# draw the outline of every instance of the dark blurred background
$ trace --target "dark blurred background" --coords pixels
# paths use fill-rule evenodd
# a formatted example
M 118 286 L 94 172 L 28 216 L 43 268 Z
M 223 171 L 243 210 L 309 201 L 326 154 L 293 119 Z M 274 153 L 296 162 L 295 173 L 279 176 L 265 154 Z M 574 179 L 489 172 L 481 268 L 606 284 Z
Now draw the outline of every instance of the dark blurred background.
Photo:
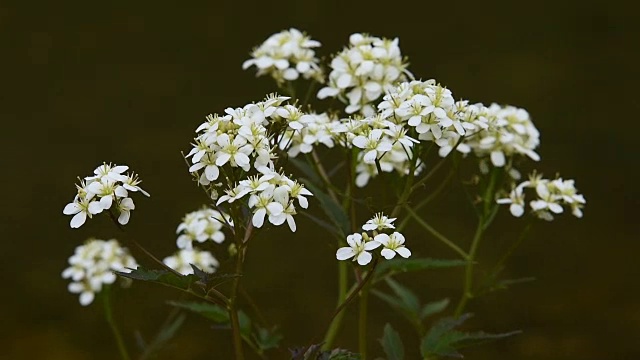
M 288 27 L 302 28 L 323 44 L 318 53 L 325 56 L 340 50 L 353 31 L 400 38 L 402 53 L 410 58 L 412 72 L 421 78 L 437 78 L 457 95 L 474 101 L 507 103 L 527 108 L 542 134 L 540 171 L 551 177 L 557 172 L 574 179 L 588 201 L 582 221 L 566 215 L 551 223 L 539 222 L 509 263 L 507 277 L 535 276 L 537 280 L 476 300 L 468 309 L 476 314 L 468 327 L 490 331 L 524 330 L 521 335 L 465 352 L 469 359 L 640 359 L 640 305 L 637 220 L 638 114 L 637 98 L 638 14 L 619 2 L 569 1 L 346 2 L 334 1 L 241 1 L 169 6 L 159 2 L 22 2 L 17 5 L 0 4 L 1 79 L 0 108 L 4 205 L 0 227 L 5 246 L 0 261 L 3 359 L 117 359 L 117 351 L 98 302 L 83 309 L 60 276 L 73 249 L 91 235 L 106 239 L 121 236 L 105 217 L 89 221 L 79 230 L 71 230 L 61 208 L 73 198 L 75 176 L 86 176 L 102 161 L 125 163 L 140 174 L 152 198 L 138 200 L 127 231 L 161 258 L 174 251 L 175 229 L 184 213 L 196 209 L 206 200 L 191 182 L 179 151 L 188 151 L 193 132 L 207 114 L 260 99 L 275 88 L 269 79 L 254 79 L 254 72 L 240 69 L 250 50 L 272 34 Z M 305 344 L 320 332 L 335 303 L 334 248 L 318 228 L 299 217 L 299 231 L 293 236 L 283 229 L 272 230 L 258 240 L 248 254 L 245 284 L 270 321 L 279 323 L 289 346 Z M 138 284 L 116 299 L 116 315 L 131 346 L 135 330 L 150 338 L 170 309 L 164 301 L 179 297 L 173 290 Z M 230 335 L 193 315 L 162 359 L 230 359 Z M 429 271 L 409 281 L 424 301 L 457 296 L 463 270 Z M 468 211 L 459 211 L 460 202 L 442 203 L 423 213 L 444 232 L 467 242 L 475 226 Z M 492 261 L 524 224 L 503 212 L 482 246 L 480 261 Z M 405 344 L 417 346 L 406 323 L 377 300 L 372 298 L 371 352 L 381 354 L 377 341 L 387 320 L 406 335 Z M 411 248 L 421 256 L 450 257 L 454 255 L 434 240 L 420 240 Z M 355 326 L 349 325 L 338 340 L 339 346 L 357 349 Z M 346 321 L 356 318 L 352 307 Z

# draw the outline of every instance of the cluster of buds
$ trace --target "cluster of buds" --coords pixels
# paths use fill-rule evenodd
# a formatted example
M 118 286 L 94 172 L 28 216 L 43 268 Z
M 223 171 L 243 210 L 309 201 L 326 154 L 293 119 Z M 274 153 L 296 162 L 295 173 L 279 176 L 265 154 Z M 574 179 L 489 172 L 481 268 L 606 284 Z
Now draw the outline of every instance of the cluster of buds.
M 63 271 L 62 277 L 66 279 L 69 278 L 73 281 L 68 285 L 68 290 L 72 293 L 76 293 L 80 294 L 79 300 L 81 305 L 86 306 L 93 302 L 95 295 L 101 291 L 104 284 L 113 284 L 117 278 L 114 271 L 123 272 L 137 267 L 136 261 L 129 253 L 127 249 L 123 247 L 114 239 L 106 241 L 94 239 L 90 239 L 83 245 L 76 247 L 75 252 L 68 260 L 70 266 Z
M 138 186 L 140 182 L 137 175 L 133 173 L 127 174 L 122 174 L 128 170 L 128 166 L 120 166 L 105 163 L 94 170 L 94 175 L 83 178 L 77 186 L 77 193 L 73 201 L 65 206 L 63 213 L 67 215 L 74 215 L 70 223 L 71 228 L 77 228 L 83 225 L 87 218 L 106 210 L 110 211 L 114 207 L 119 214 L 118 221 L 121 225 L 128 224 L 130 217 L 130 213 L 135 207 L 133 200 L 129 196 L 129 191 L 134 192 L 140 192 L 149 197 L 149 194 Z
M 397 219 L 393 218 L 389 218 L 382 213 L 378 213 L 364 224 L 362 228 L 365 231 L 361 233 L 355 233 L 347 236 L 347 247 L 339 248 L 336 253 L 337 260 L 347 260 L 352 259 L 362 266 L 369 264 L 374 256 L 369 252 L 383 246 L 380 255 L 388 260 L 393 259 L 397 254 L 404 258 L 410 257 L 411 253 L 409 249 L 404 246 L 405 238 L 401 233 L 394 231 L 395 227 L 392 223 Z

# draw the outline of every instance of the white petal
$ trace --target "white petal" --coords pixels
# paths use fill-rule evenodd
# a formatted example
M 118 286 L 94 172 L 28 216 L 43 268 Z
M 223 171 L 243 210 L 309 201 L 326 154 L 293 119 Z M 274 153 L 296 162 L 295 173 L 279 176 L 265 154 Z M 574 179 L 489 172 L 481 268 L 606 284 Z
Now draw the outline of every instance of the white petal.
M 369 251 L 377 248 L 382 245 L 382 244 L 377 241 L 369 241 L 365 243 L 364 248 L 365 250 Z
M 395 250 L 398 254 L 404 258 L 407 258 L 411 256 L 411 251 L 405 247 L 398 247 L 400 248 L 396 248 Z
M 130 216 L 130 211 L 122 211 L 119 216 L 118 221 L 121 225 L 125 225 L 129 222 Z
M 363 251 L 358 255 L 357 260 L 358 264 L 362 265 L 366 265 L 371 261 L 372 257 L 373 256 L 369 253 L 365 251 Z
M 297 228 L 296 225 L 295 221 L 292 215 L 287 215 L 286 219 L 289 227 L 292 232 L 295 232 Z
M 262 208 L 259 208 L 254 214 L 252 218 L 252 222 L 255 227 L 258 228 L 262 227 L 264 223 L 264 218 L 266 214 L 266 209 Z
M 86 220 L 86 216 L 87 216 L 85 212 L 79 212 L 72 218 L 70 224 L 71 228 L 78 228 L 83 225 Z
M 99 202 L 103 209 L 108 209 L 111 207 L 113 200 L 112 196 L 110 195 L 109 195 L 101 198 Z
M 375 236 L 374 240 L 379 243 L 385 246 L 387 246 L 389 243 L 390 239 L 389 235 L 385 234 L 379 234 Z M 376 225 L 372 225 L 372 230 L 376 228 L 378 227 Z M 364 226 L 363 225 L 363 230 L 364 228 Z M 367 229 L 365 229 L 365 230 L 369 230 Z
M 225 152 L 219 152 L 215 164 L 218 166 L 222 166 L 228 162 L 231 157 L 231 156 L 229 153 Z
M 336 258 L 339 260 L 344 260 L 349 259 L 355 256 L 355 251 L 350 247 L 343 247 L 339 249 L 338 249 L 336 253 Z
M 86 306 L 90 304 L 94 299 L 94 293 L 92 292 L 86 291 L 81 294 L 79 299 L 80 303 L 82 306 Z
M 206 178 L 210 181 L 213 181 L 217 179 L 219 175 L 219 170 L 217 166 L 213 165 L 207 165 L 205 169 L 205 174 Z
M 381 255 L 388 260 L 394 258 L 396 254 L 396 252 L 387 248 L 385 248 L 381 251 Z
M 377 157 L 377 151 L 375 150 L 371 150 L 366 153 L 365 154 L 363 160 L 365 163 L 370 164 L 375 163 L 375 161 Z
M 501 167 L 505 165 L 505 157 L 503 152 L 501 151 L 493 151 L 490 156 L 491 158 L 492 163 L 497 167 Z
M 96 214 L 101 213 L 104 209 L 101 203 L 97 201 L 93 201 L 89 204 L 88 209 L 89 213 L 92 214 Z
M 63 210 L 63 214 L 67 215 L 71 215 L 76 214 L 81 211 L 81 209 L 78 204 L 74 202 L 75 203 L 71 203 L 67 204 Z
M 511 204 L 510 209 L 511 214 L 516 217 L 519 217 L 523 215 L 524 213 L 524 208 L 522 205 L 513 203 L 515 204 Z
M 270 202 L 266 207 L 269 212 L 270 215 L 277 215 L 281 214 L 284 210 L 284 209 L 283 205 L 278 202 Z

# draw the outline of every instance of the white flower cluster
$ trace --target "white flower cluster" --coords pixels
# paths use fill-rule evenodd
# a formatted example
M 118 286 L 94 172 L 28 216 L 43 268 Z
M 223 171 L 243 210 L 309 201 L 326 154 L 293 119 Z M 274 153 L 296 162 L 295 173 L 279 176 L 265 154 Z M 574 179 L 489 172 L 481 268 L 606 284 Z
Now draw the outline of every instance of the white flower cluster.
M 240 182 L 237 186 L 226 190 L 226 195 L 221 196 L 218 200 L 217 205 L 225 202 L 232 203 L 249 194 L 247 205 L 253 214 L 252 221 L 253 226 L 259 228 L 263 226 L 265 217 L 267 217 L 269 222 L 276 226 L 281 225 L 286 221 L 292 233 L 296 231 L 296 224 L 293 216 L 297 214 L 294 204 L 294 199 L 296 199 L 301 207 L 305 209 L 308 207 L 308 201 L 304 196 L 312 196 L 312 193 L 301 184 L 276 171 L 269 167 L 263 167 L 258 169 L 260 173 Z
M 130 211 L 136 208 L 133 201 L 129 196 L 129 191 L 135 192 L 139 191 L 145 195 L 150 196 L 147 192 L 143 190 L 138 186 L 141 182 L 136 174 L 132 173 L 124 175 L 124 172 L 128 170 L 128 166 L 120 166 L 105 163 L 94 170 L 94 175 L 86 177 L 77 186 L 77 194 L 72 202 L 65 206 L 63 213 L 67 215 L 74 215 L 70 223 L 71 228 L 77 228 L 84 224 L 87 217 L 100 213 L 105 210 L 109 210 L 114 206 L 119 213 L 118 222 L 123 225 L 128 224 L 130 217 Z
M 352 259 L 360 265 L 366 265 L 370 263 L 372 259 L 370 251 L 382 246 L 381 256 L 388 260 L 394 258 L 396 254 L 404 258 L 410 257 L 411 253 L 409 249 L 404 246 L 405 238 L 400 232 L 392 232 L 390 235 L 384 232 L 391 232 L 395 227 L 392 223 L 397 219 L 393 218 L 389 218 L 382 213 L 378 213 L 372 219 L 368 220 L 362 228 L 365 232 L 352 234 L 347 236 L 348 247 L 339 248 L 336 253 L 337 260 L 345 260 Z M 367 231 L 371 232 L 370 235 Z
M 280 83 L 286 80 L 290 81 L 298 79 L 301 75 L 306 79 L 312 78 L 320 82 L 324 81 L 321 69 L 318 64 L 319 60 L 315 55 L 314 48 L 318 47 L 322 44 L 294 28 L 287 30 L 272 35 L 262 44 L 253 50 L 251 54 L 252 58 L 243 63 L 242 68 L 245 69 L 255 65 L 258 69 L 257 76 L 268 75 L 272 76 L 276 81 Z
M 249 195 L 247 205 L 254 213 L 252 222 L 255 227 L 262 227 L 266 215 L 273 225 L 281 225 L 286 221 L 293 232 L 297 229 L 293 216 L 297 213 L 292 199 L 297 199 L 300 206 L 307 209 L 308 203 L 304 196 L 312 195 L 304 186 L 275 171 L 272 159 L 276 157 L 274 147 L 282 143 L 288 131 L 299 132 L 304 131 L 308 124 L 313 123 L 314 116 L 302 113 L 299 108 L 292 105 L 281 105 L 288 98 L 272 95 L 262 102 L 247 105 L 241 108 L 227 108 L 225 116 L 209 115 L 206 120 L 196 131 L 201 133 L 196 137 L 194 147 L 186 157 L 192 156 L 192 165 L 188 171 L 197 174 L 200 184 L 207 185 L 218 179 L 222 167 L 226 165 L 227 180 L 234 181 L 233 177 L 229 178 L 229 174 L 233 174 L 234 168 L 242 169 L 241 180 L 234 184 L 227 184 L 226 194 L 218 198 L 217 206 L 225 202 L 230 203 Z
M 220 177 L 220 168 L 226 165 L 232 168 L 240 168 L 246 172 L 250 171 L 253 160 L 253 168 L 257 169 L 269 165 L 276 155 L 272 150 L 276 142 L 273 131 L 268 130 L 281 126 L 298 131 L 305 127 L 301 119 L 305 114 L 298 108 L 292 105 L 280 105 L 289 98 L 270 94 L 263 102 L 249 104 L 241 108 L 226 108 L 226 116 L 211 115 L 207 116 L 207 120 L 195 130 L 200 133 L 194 140 L 194 146 L 187 156 L 192 158 L 192 165 L 188 171 L 199 174 L 199 183 L 206 186 Z
M 219 211 L 207 208 L 187 213 L 177 228 L 176 234 L 179 234 L 177 241 L 177 247 L 180 249 L 193 250 L 193 242 L 202 243 L 210 240 L 219 244 L 225 240 L 225 235 L 222 229 L 225 224 L 233 226 L 232 221 L 228 215 L 222 215 Z
M 191 264 L 203 271 L 209 273 L 213 273 L 219 265 L 218 261 L 215 258 L 210 252 L 196 249 L 182 249 L 177 251 L 174 255 L 164 258 L 163 263 L 169 267 L 184 275 L 194 274 L 194 271 Z
M 561 177 L 554 180 L 543 179 L 541 175 L 531 174 L 528 181 L 525 181 L 514 187 L 507 198 L 498 199 L 497 204 L 510 204 L 510 211 L 514 217 L 521 217 L 525 211 L 525 202 L 524 189 L 535 189 L 538 198 L 529 203 L 534 215 L 542 219 L 550 221 L 553 220 L 553 214 L 559 214 L 564 212 L 563 206 L 569 206 L 573 215 L 579 218 L 583 216 L 582 209 L 586 201 L 582 194 L 578 194 L 573 180 L 563 180 Z
M 300 153 L 307 154 L 311 152 L 317 144 L 322 144 L 329 148 L 333 148 L 335 144 L 335 139 L 339 134 L 347 131 L 346 127 L 339 119 L 331 117 L 325 112 L 320 114 L 307 114 L 303 115 L 300 121 L 305 124 L 305 127 L 299 130 L 288 130 L 280 141 L 279 145 L 280 149 L 284 150 L 288 148 L 288 156 L 295 157 Z
M 518 154 L 525 155 L 535 161 L 540 161 L 539 155 L 534 151 L 540 143 L 540 133 L 534 125 L 527 111 L 523 109 L 511 106 L 502 106 L 493 104 L 488 107 L 478 106 L 478 115 L 482 122 L 486 124 L 474 137 L 465 140 L 465 144 L 471 148 L 478 157 L 483 158 L 489 156 L 493 165 L 497 167 L 503 167 L 507 162 L 506 158 Z
M 329 76 L 328 86 L 321 89 L 317 94 L 318 98 L 337 97 L 347 103 L 346 112 L 350 114 L 360 112 L 366 116 L 374 115 L 375 111 L 373 104 L 383 93 L 391 89 L 396 83 L 414 77 L 407 69 L 408 64 L 402 56 L 398 45 L 399 41 L 397 38 L 392 40 L 355 33 L 350 36 L 350 46 L 334 56 L 330 66 L 332 70 Z
M 76 247 L 75 252 L 68 260 L 70 266 L 63 271 L 62 277 L 66 279 L 69 278 L 73 281 L 69 284 L 68 289 L 71 293 L 80 294 L 79 300 L 81 305 L 85 306 L 90 304 L 95 299 L 95 294 L 101 291 L 103 284 L 113 284 L 117 277 L 113 271 L 125 272 L 129 269 L 133 269 L 137 267 L 136 261 L 129 253 L 127 249 L 123 247 L 114 239 L 106 241 L 94 239 L 90 239 L 83 245 Z

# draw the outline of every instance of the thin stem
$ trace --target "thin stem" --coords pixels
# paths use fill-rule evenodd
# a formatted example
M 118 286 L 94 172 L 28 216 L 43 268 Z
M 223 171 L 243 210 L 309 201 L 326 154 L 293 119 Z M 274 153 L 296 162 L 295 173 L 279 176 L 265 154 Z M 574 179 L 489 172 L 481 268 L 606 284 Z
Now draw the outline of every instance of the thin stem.
M 365 285 L 360 292 L 360 301 L 358 330 L 359 334 L 359 354 L 361 360 L 366 360 L 367 356 L 367 318 L 369 291 L 370 283 Z
M 228 310 L 230 315 L 232 332 L 233 332 L 233 340 L 236 357 L 236 360 L 242 360 L 244 359 L 242 343 L 242 339 L 238 315 L 237 298 L 240 276 L 234 277 L 234 279 L 228 305 Z M 239 247 L 236 262 L 236 274 L 240 275 L 242 271 L 244 249 Z
M 414 210 L 407 206 L 405 206 L 406 211 L 415 219 L 418 224 L 428 231 L 436 238 L 453 250 L 459 254 L 464 260 L 469 260 L 469 255 L 457 245 L 445 236 L 436 230 L 419 216 Z
M 444 179 L 432 193 L 419 203 L 413 206 L 412 209 L 415 211 L 417 211 L 435 199 L 445 189 L 448 182 L 453 177 L 454 173 L 453 168 L 445 179 Z M 397 231 L 401 231 L 409 224 L 410 218 L 408 217 L 403 219 L 403 220 L 397 228 Z
M 344 316 L 344 312 L 341 312 L 335 315 L 324 337 L 322 349 L 327 350 L 331 349 L 341 327 Z M 348 276 L 347 261 L 340 261 L 338 265 L 338 297 L 337 306 L 340 306 L 345 300 L 347 296 Z
M 513 253 L 519 246 L 522 242 L 528 233 L 532 226 L 532 221 L 529 221 L 515 242 L 513 242 L 507 251 L 500 259 L 496 264 L 492 272 L 493 276 L 497 276 L 501 272 L 504 265 Z
M 371 269 L 366 275 L 350 292 L 348 296 L 343 303 L 338 306 L 333 315 L 331 319 L 332 320 L 352 301 L 366 283 L 371 279 L 375 269 L 378 263 L 378 259 L 376 258 Z
M 111 304 L 110 293 L 110 285 L 105 285 L 103 292 L 103 301 L 104 305 L 105 317 L 108 323 L 115 338 L 121 358 L 124 360 L 129 360 L 130 358 L 122 337 L 118 327 L 113 317 Z
M 336 202 L 336 204 L 340 204 L 336 194 L 333 189 L 333 185 L 331 183 L 330 179 L 325 170 L 322 164 L 320 159 L 314 149 L 311 153 L 313 165 L 316 171 L 323 181 L 332 200 Z
M 472 289 L 473 281 L 473 269 L 475 258 L 476 253 L 480 240 L 484 231 L 484 226 L 482 218 L 478 223 L 472 242 L 469 252 L 465 269 L 465 275 L 463 287 L 463 293 L 454 313 L 454 317 L 459 317 L 462 313 L 469 299 L 473 297 Z

